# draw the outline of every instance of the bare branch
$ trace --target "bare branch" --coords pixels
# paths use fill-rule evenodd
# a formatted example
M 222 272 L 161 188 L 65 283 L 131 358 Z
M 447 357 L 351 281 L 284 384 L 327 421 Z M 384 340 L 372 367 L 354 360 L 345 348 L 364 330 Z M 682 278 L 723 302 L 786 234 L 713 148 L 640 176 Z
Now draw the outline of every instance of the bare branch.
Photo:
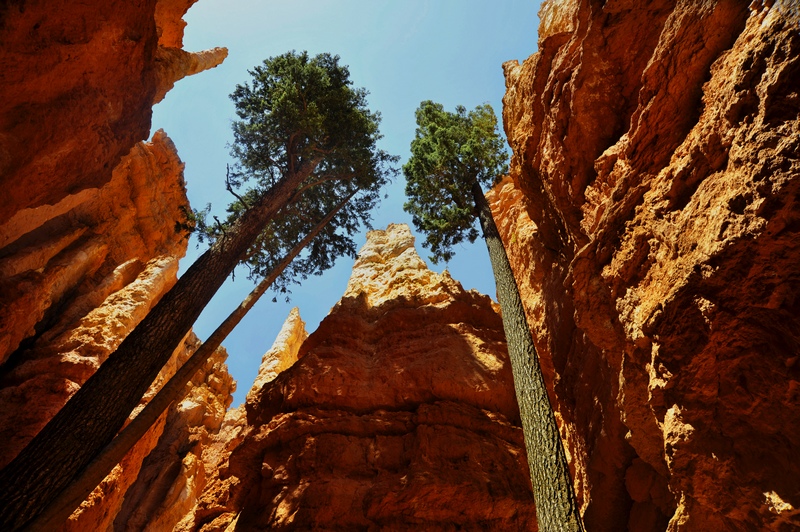
M 226 164 L 226 178 L 225 182 L 226 184 L 226 188 L 247 210 L 251 207 L 245 200 L 245 199 L 234 191 L 232 182 L 230 174 L 230 166 Z

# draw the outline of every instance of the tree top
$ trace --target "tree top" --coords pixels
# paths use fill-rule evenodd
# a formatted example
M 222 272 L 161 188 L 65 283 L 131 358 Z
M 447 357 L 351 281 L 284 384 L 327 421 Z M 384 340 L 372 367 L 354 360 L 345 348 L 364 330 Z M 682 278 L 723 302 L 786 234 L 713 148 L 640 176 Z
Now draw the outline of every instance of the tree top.
M 473 243 L 477 236 L 475 205 L 472 194 L 473 182 L 487 188 L 507 172 L 508 155 L 498 130 L 496 117 L 490 104 L 483 104 L 468 112 L 464 106 L 457 106 L 455 112 L 445 111 L 442 105 L 431 101 L 423 101 L 416 112 L 417 130 L 411 145 L 411 156 L 402 169 L 406 179 L 406 194 L 408 199 L 403 208 L 411 214 L 415 227 L 427 236 L 422 246 L 432 249 L 432 262 L 447 261 L 454 255 L 453 246 L 466 240 Z

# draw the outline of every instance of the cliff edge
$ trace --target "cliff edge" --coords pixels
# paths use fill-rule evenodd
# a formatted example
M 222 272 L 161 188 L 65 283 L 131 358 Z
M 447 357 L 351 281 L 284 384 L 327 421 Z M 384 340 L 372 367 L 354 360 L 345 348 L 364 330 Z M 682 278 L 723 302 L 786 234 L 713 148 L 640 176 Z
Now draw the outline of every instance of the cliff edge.
M 538 52 L 521 64 L 507 63 L 503 121 L 513 152 L 510 177 L 489 194 L 523 297 L 572 462 L 588 530 L 786 530 L 800 526 L 800 471 L 795 457 L 800 453 L 800 363 L 800 263 L 798 190 L 800 186 L 800 18 L 792 2 L 646 2 L 544 1 Z

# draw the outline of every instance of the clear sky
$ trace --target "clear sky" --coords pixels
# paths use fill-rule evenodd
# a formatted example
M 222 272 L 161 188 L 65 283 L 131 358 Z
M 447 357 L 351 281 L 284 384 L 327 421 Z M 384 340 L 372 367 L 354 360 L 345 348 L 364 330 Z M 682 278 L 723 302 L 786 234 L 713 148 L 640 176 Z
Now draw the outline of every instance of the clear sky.
M 247 0 L 201 0 L 186 14 L 185 50 L 196 51 L 222 45 L 230 49 L 228 59 L 217 68 L 180 81 L 154 109 L 153 131 L 162 127 L 173 140 L 186 167 L 185 176 L 190 201 L 197 209 L 211 202 L 214 213 L 221 214 L 232 198 L 224 189 L 225 164 L 232 162 L 226 146 L 232 139 L 230 125 L 235 116 L 229 96 L 236 84 L 249 80 L 247 71 L 267 58 L 292 50 L 338 54 L 350 70 L 353 83 L 368 90 L 370 109 L 382 112 L 382 148 L 406 161 L 415 130 L 414 111 L 422 100 L 436 100 L 452 111 L 458 104 L 471 108 L 488 101 L 501 119 L 504 80 L 501 65 L 507 60 L 523 60 L 536 51 L 539 0 Z M 228 367 L 238 384 L 233 405 L 241 404 L 255 377 L 263 353 L 268 350 L 293 305 L 298 307 L 310 333 L 343 295 L 354 260 L 344 256 L 338 260 L 335 268 L 293 287 L 290 302 L 272 302 L 273 293 L 266 294 L 224 343 L 229 353 Z M 448 268 L 455 279 L 497 299 L 486 248 L 480 240 L 474 244 L 459 247 Z M 229 279 L 198 320 L 194 331 L 204 340 L 254 286 L 239 269 L 234 280 Z M 383 229 L 390 223 L 411 223 L 410 217 L 402 210 L 404 182 L 401 174 L 385 191 L 388 195 L 374 215 L 374 228 Z M 192 241 L 181 272 L 201 253 Z M 424 259 L 428 257 L 418 236 L 417 247 Z M 355 238 L 359 248 L 365 241 L 365 233 Z M 439 272 L 445 265 L 431 266 Z

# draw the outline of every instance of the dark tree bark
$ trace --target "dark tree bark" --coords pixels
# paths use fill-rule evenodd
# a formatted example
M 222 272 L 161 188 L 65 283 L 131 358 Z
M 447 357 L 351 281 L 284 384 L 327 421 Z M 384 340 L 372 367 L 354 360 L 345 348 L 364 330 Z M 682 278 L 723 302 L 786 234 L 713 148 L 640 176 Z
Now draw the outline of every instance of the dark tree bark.
M 355 192 L 347 197 L 325 216 L 276 266 L 251 292 L 179 369 L 142 410 L 102 451 L 27 527 L 31 530 L 54 530 L 64 523 L 75 510 L 144 435 L 166 409 L 174 402 L 182 399 L 185 386 L 210 357 L 292 261 L 325 227 L 353 196 Z
M 290 201 L 299 185 L 309 177 L 321 160 L 319 158 L 305 163 L 298 172 L 282 180 L 271 189 L 228 230 L 226 235 L 220 239 L 189 268 L 173 287 L 56 415 L 0 474 L 0 530 L 18 530 L 42 511 L 111 440 L 123 425 L 174 350 L 266 224 L 282 206 Z
M 496 283 L 498 296 L 520 413 L 533 488 L 539 530 L 543 532 L 580 532 L 584 530 L 576 499 L 569 469 L 555 417 L 550 403 L 541 369 L 516 282 L 504 247 L 491 213 L 490 207 L 478 182 L 474 180 L 472 188 L 476 209 L 487 246 Z

